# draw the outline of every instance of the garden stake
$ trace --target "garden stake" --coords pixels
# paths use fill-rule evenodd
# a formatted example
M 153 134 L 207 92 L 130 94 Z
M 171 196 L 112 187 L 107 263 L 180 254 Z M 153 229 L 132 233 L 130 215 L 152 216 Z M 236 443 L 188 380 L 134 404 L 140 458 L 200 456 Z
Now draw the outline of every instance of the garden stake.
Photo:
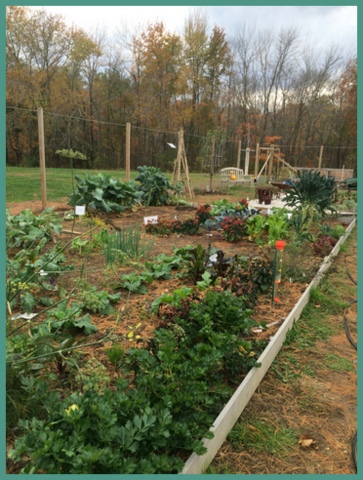
M 278 286 L 281 282 L 282 266 L 283 251 L 285 246 L 286 246 L 286 242 L 282 240 L 277 240 L 276 243 L 275 257 L 274 266 L 274 280 L 272 294 L 272 303 L 280 303 L 279 297 L 277 296 Z

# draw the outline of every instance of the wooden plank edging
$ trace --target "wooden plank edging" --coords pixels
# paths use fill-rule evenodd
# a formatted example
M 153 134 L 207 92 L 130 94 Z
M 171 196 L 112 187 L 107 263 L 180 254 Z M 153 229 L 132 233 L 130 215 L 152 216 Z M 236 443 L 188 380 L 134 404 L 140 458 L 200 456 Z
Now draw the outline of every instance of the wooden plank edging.
M 206 454 L 200 455 L 192 453 L 185 464 L 181 474 L 201 474 L 207 469 L 231 430 L 238 419 L 273 362 L 281 348 L 286 338 L 288 332 L 299 318 L 303 309 L 309 301 L 311 289 L 317 286 L 332 263 L 333 259 L 338 255 L 341 245 L 345 242 L 355 225 L 356 221 L 355 217 L 346 230 L 345 235 L 341 237 L 329 255 L 323 261 L 317 273 L 278 330 L 262 353 L 257 361 L 262 365 L 258 368 L 252 368 L 234 393 L 221 412 L 210 429 L 215 436 L 211 439 L 203 439 L 203 443 L 207 450 Z

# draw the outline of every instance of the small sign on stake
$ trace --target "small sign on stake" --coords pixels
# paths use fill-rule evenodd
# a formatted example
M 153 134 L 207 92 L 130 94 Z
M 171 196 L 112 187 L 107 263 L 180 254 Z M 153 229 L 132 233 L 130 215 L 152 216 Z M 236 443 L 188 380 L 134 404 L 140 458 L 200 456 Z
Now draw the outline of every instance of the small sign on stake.
M 158 222 L 158 216 L 156 215 L 157 216 L 152 216 L 144 217 L 144 225 L 151 224 L 157 224 Z
M 75 213 L 76 215 L 81 216 L 85 215 L 86 207 L 85 205 L 80 205 L 82 206 L 75 206 Z

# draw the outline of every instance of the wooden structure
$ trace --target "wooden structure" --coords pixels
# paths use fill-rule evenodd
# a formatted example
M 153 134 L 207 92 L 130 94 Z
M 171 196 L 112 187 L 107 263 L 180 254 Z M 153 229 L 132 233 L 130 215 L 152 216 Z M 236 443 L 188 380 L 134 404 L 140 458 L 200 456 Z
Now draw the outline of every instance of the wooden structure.
M 279 168 L 279 163 L 281 163 L 289 169 L 296 175 L 297 169 L 293 167 L 287 162 L 283 159 L 279 148 L 271 144 L 269 147 L 260 147 L 257 145 L 256 151 L 261 152 L 266 152 L 266 159 L 261 169 L 256 176 L 256 182 L 266 167 L 267 173 L 267 180 L 269 181 L 272 175 L 273 161 L 276 160 L 277 162 L 277 168 Z M 258 170 L 259 156 L 256 155 L 255 175 Z
M 226 167 L 228 168 L 221 169 L 219 173 L 220 179 L 220 185 L 222 188 L 223 184 L 227 184 L 229 189 L 232 185 L 239 184 L 245 184 L 253 186 L 253 177 L 244 174 L 243 170 L 238 168 L 230 167 Z
M 190 180 L 188 164 L 185 150 L 184 139 L 184 131 L 180 130 L 178 133 L 178 148 L 177 157 L 174 164 L 174 168 L 171 183 L 176 182 L 182 182 L 185 188 L 188 193 L 190 198 L 195 198 L 191 187 Z

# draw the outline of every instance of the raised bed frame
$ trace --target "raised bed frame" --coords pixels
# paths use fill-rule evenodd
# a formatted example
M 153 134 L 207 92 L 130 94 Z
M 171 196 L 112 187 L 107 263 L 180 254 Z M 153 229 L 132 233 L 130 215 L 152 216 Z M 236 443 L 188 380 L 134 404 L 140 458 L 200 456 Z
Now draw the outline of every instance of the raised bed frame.
M 181 474 L 202 474 L 206 470 L 225 440 L 230 431 L 240 416 L 279 352 L 286 338 L 287 333 L 293 326 L 295 321 L 299 319 L 303 309 L 309 301 L 311 289 L 318 285 L 332 263 L 334 258 L 338 255 L 341 245 L 344 243 L 355 226 L 356 221 L 354 218 L 346 230 L 345 235 L 341 237 L 329 255 L 323 261 L 317 273 L 276 333 L 270 340 L 269 344 L 262 353 L 257 361 L 262 365 L 258 368 L 252 368 L 237 389 L 216 419 L 210 430 L 215 436 L 211 439 L 203 439 L 204 446 L 208 449 L 206 453 L 202 455 L 192 454 L 186 462 Z

